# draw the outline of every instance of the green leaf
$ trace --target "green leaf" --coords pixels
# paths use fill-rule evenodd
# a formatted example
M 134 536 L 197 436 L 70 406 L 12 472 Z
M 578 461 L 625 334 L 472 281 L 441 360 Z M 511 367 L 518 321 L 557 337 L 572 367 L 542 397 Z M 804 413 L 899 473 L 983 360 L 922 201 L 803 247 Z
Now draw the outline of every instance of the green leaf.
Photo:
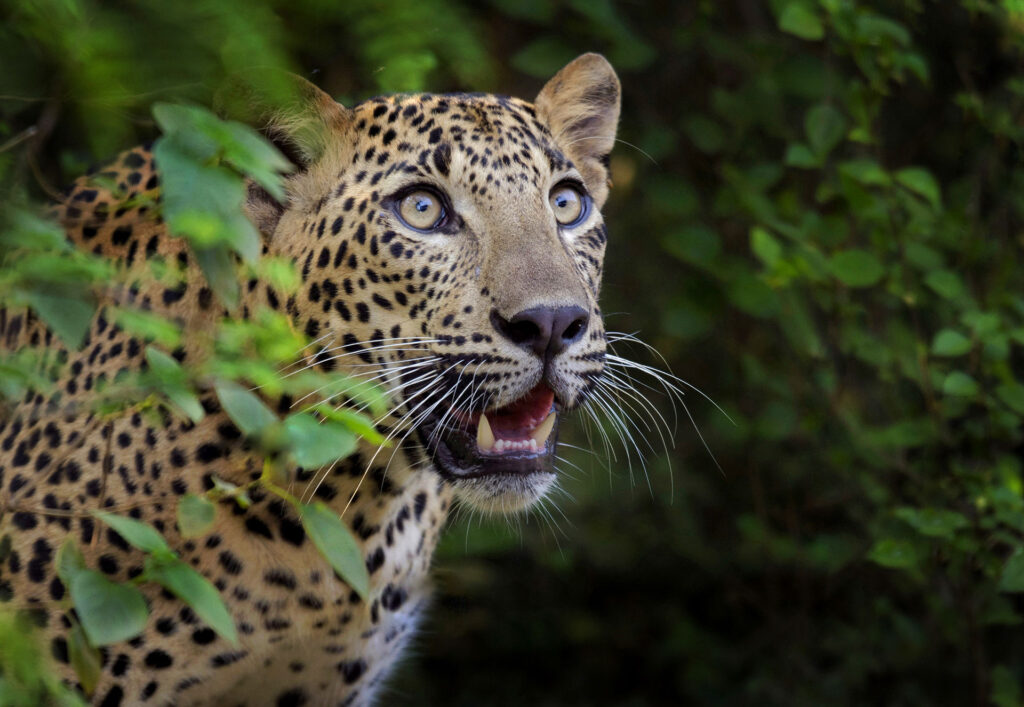
M 284 427 L 289 446 L 290 453 L 296 464 L 307 469 L 317 468 L 348 456 L 355 450 L 357 442 L 356 436 L 346 426 L 330 421 L 321 422 L 311 415 L 304 413 L 298 413 L 289 416 L 284 423 Z
M 143 551 L 149 553 L 173 554 L 162 535 L 154 528 L 145 522 L 103 511 L 92 511 L 92 515 L 105 523 L 118 533 L 126 542 Z
M 867 251 L 856 249 L 837 252 L 829 259 L 828 266 L 830 272 L 844 284 L 850 287 L 867 287 L 875 284 L 885 275 L 885 270 L 881 262 L 872 254 Z
M 277 417 L 262 401 L 258 396 L 234 382 L 221 380 L 214 383 L 215 390 L 224 409 L 244 435 L 251 437 L 259 434 L 267 428 L 277 422 Z
M 574 55 L 572 51 L 559 36 L 546 35 L 533 40 L 522 49 L 512 56 L 510 63 L 516 69 L 532 77 L 545 79 L 551 76 L 563 66 L 573 59 Z
M 234 260 L 229 250 L 225 247 L 196 247 L 194 251 L 195 258 L 212 289 L 226 306 L 232 309 L 238 306 L 240 291 Z
M 939 295 L 950 300 L 957 300 L 966 296 L 966 288 L 962 280 L 958 274 L 948 270 L 937 270 L 927 274 L 925 278 L 925 284 Z
M 194 538 L 207 534 L 216 519 L 216 506 L 206 497 L 193 494 L 186 494 L 180 499 L 177 509 L 177 523 L 181 535 L 186 538 Z
M 943 392 L 948 395 L 962 397 L 971 397 L 978 394 L 980 387 L 974 378 L 960 371 L 952 371 L 945 379 L 943 385 Z
M 248 126 L 237 122 L 222 120 L 206 109 L 197 106 L 157 103 L 153 109 L 154 116 L 164 132 L 186 142 L 197 159 L 201 161 L 212 156 L 213 152 L 219 151 L 223 158 L 244 174 L 252 178 L 280 202 L 286 198 L 280 173 L 292 171 L 292 165 L 273 145 Z
M 678 232 L 674 232 L 663 237 L 662 246 L 672 255 L 686 262 L 706 267 L 711 265 L 721 254 L 721 243 L 718 235 L 712 229 L 700 224 L 692 224 L 681 228 Z
M 969 352 L 973 347 L 971 340 L 953 329 L 946 328 L 939 331 L 934 338 L 931 349 L 932 353 L 937 356 L 955 357 L 963 355 Z
M 961 318 L 962 322 L 971 328 L 972 332 L 979 338 L 986 339 L 997 332 L 1002 328 L 1002 320 L 999 314 L 994 312 L 988 312 L 975 310 L 964 313 Z
M 791 143 L 787 148 L 784 158 L 784 163 L 789 166 L 808 169 L 821 167 L 822 159 L 813 153 L 807 145 L 800 143 Z
M 1014 382 L 1006 382 L 998 386 L 995 392 L 998 398 L 1015 412 L 1020 415 L 1024 416 L 1024 385 Z
M 178 136 L 165 136 L 157 141 L 154 154 L 161 171 L 163 198 L 163 212 L 173 233 L 187 237 L 200 247 L 228 245 L 249 262 L 255 262 L 259 255 L 261 244 L 260 235 L 241 210 L 246 196 L 245 184 L 241 177 L 224 167 L 198 160 L 188 152 L 188 148 Z
M 912 167 L 899 170 L 895 175 L 896 181 L 909 190 L 925 199 L 936 210 L 941 209 L 941 193 L 939 185 L 930 172 L 922 168 Z
M 58 223 L 44 219 L 34 212 L 21 208 L 14 208 L 8 212 L 0 230 L 0 245 L 12 249 L 22 249 L 44 251 L 67 251 L 70 246 L 63 228 Z
M 990 672 L 991 690 L 991 700 L 995 707 L 1021 707 L 1022 703 L 1021 687 L 1015 674 L 1006 665 L 995 665 Z
M 782 256 L 782 246 L 768 231 L 758 226 L 754 226 L 750 231 L 751 251 L 769 268 L 774 268 Z
M 106 310 L 111 313 L 114 321 L 126 331 L 147 341 L 153 341 L 164 347 L 171 349 L 175 348 L 181 343 L 181 330 L 173 323 L 163 316 L 150 312 L 122 307 L 113 307 Z
M 937 251 L 920 243 L 912 242 L 906 245 L 904 250 L 907 260 L 919 269 L 924 272 L 941 269 L 944 263 L 942 255 Z
M 187 604 L 196 614 L 203 621 L 219 635 L 228 641 L 237 645 L 238 639 L 235 624 L 219 592 L 207 579 L 183 561 L 177 559 L 169 560 L 147 557 L 144 574 L 145 578 L 161 585 Z
M 67 536 L 63 542 L 58 552 L 56 565 L 58 577 L 63 581 L 65 585 L 70 585 L 73 578 L 77 573 L 86 569 L 85 560 L 73 537 Z
M 142 593 L 134 586 L 114 583 L 95 570 L 81 570 L 73 576 L 69 590 L 77 614 L 90 643 L 96 647 L 134 638 L 145 629 L 148 617 L 148 609 Z
M 386 443 L 386 437 L 380 433 L 374 425 L 372 419 L 366 415 L 343 407 L 335 408 L 328 404 L 317 405 L 315 410 L 326 418 L 337 421 L 362 438 L 373 444 L 382 445 Z
M 81 345 L 89 329 L 97 307 L 90 294 L 86 293 L 66 294 L 33 290 L 24 293 L 25 299 L 51 330 L 64 341 L 69 348 L 76 349 Z
M 840 174 L 866 186 L 887 186 L 890 182 L 890 178 L 887 172 L 873 160 L 863 159 L 844 161 L 839 167 Z
M 320 502 L 312 504 L 299 504 L 298 509 L 304 528 L 320 552 L 328 561 L 341 579 L 351 586 L 365 601 L 369 592 L 369 575 L 359 546 L 351 532 L 342 522 L 336 513 Z
M 294 169 L 293 165 L 279 152 L 277 148 L 249 126 L 233 121 L 222 121 L 224 156 L 234 167 L 258 183 L 278 202 L 283 203 L 286 199 L 281 173 L 287 173 Z
M 805 121 L 805 130 L 811 149 L 820 156 L 826 156 L 841 140 L 846 128 L 846 120 L 840 111 L 828 103 L 822 103 L 812 108 L 807 114 Z
M 920 560 L 919 554 L 913 544 L 908 541 L 896 539 L 886 538 L 876 542 L 868 554 L 868 559 L 884 567 L 895 569 L 911 569 L 916 567 Z
M 174 358 L 151 346 L 147 346 L 145 353 L 146 359 L 154 378 L 155 387 L 163 394 L 177 407 L 194 422 L 198 422 L 202 420 L 205 414 L 200 401 L 189 385 L 185 371 Z
M 952 539 L 957 531 L 969 526 L 969 521 L 962 514 L 944 509 L 902 507 L 895 510 L 895 515 L 925 536 Z
M 775 316 L 780 309 L 779 298 L 776 292 L 760 278 L 749 274 L 742 274 L 729 282 L 727 294 L 731 302 L 739 309 L 755 317 L 766 318 Z
M 687 117 L 683 124 L 684 130 L 692 143 L 701 151 L 708 154 L 716 154 L 721 151 L 726 144 L 727 137 L 722 127 L 712 119 L 702 114 L 694 114 Z
M 102 659 L 99 650 L 89 642 L 80 622 L 72 619 L 72 627 L 68 637 L 68 656 L 82 689 L 86 696 L 91 696 L 94 692 L 100 676 L 102 667 Z
M 923 417 L 922 418 L 901 420 L 890 425 L 874 429 L 865 429 L 865 437 L 869 445 L 880 447 L 884 449 L 893 448 L 899 449 L 919 447 L 932 443 L 938 437 L 935 427 L 935 423 L 931 418 Z
M 824 27 L 821 20 L 814 11 L 801 2 L 791 1 L 783 10 L 778 20 L 778 26 L 783 31 L 806 40 L 821 40 L 824 36 Z
M 1024 549 L 1017 548 L 1005 563 L 998 585 L 998 590 L 1006 592 L 1024 592 Z
M 259 263 L 261 277 L 267 281 L 270 286 L 280 293 L 289 294 L 296 292 L 303 282 L 293 262 L 288 259 L 268 256 L 261 259 Z

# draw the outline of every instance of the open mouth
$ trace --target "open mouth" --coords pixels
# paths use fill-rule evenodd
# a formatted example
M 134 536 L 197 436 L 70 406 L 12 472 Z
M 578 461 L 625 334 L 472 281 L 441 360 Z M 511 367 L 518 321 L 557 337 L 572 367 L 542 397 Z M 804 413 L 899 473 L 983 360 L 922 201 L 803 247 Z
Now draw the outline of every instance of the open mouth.
M 526 475 L 540 473 L 553 474 L 553 460 L 557 436 L 558 412 L 553 391 L 544 383 L 540 383 L 522 397 L 505 407 L 475 412 L 452 409 L 441 433 L 437 432 L 436 423 L 424 426 L 425 436 L 442 472 L 449 476 L 464 479 L 495 475 Z

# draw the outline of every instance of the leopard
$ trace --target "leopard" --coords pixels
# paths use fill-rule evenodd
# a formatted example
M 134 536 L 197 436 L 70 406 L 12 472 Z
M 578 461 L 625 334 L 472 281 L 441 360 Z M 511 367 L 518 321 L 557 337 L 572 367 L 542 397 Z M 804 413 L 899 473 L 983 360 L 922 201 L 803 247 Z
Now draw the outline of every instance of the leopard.
M 87 698 L 93 705 L 371 705 L 380 698 L 381 686 L 430 605 L 430 559 L 455 505 L 493 514 L 517 514 L 542 500 L 558 482 L 555 460 L 562 418 L 585 402 L 606 369 L 606 337 L 599 300 L 608 232 L 601 212 L 611 189 L 610 159 L 620 112 L 620 81 L 606 58 L 591 52 L 568 63 L 545 84 L 533 101 L 489 93 L 397 94 L 368 99 L 348 108 L 309 83 L 292 103 L 260 113 L 260 127 L 294 162 L 281 203 L 253 182 L 241 208 L 263 239 L 263 252 L 295 263 L 302 284 L 289 295 L 256 277 L 243 286 L 239 311 L 248 317 L 262 306 L 286 315 L 294 329 L 328 345 L 315 364 L 325 370 L 375 372 L 396 407 L 381 430 L 405 418 L 412 432 L 385 454 L 369 439 L 319 479 L 315 496 L 341 518 L 357 542 L 371 581 L 365 600 L 331 569 L 288 504 L 254 487 L 247 507 L 220 514 L 205 537 L 186 538 L 175 524 L 175 506 L 184 495 L 208 492 L 214 479 L 241 485 L 259 477 L 264 461 L 210 391 L 201 391 L 204 418 L 157 425 L 139 412 L 105 418 L 82 403 L 121 372 L 146 370 L 145 342 L 98 309 L 81 348 L 69 348 L 30 310 L 0 310 L 0 343 L 9 352 L 33 345 L 60 352 L 65 367 L 53 393 L 30 392 L 3 411 L 0 421 L 0 607 L 31 611 L 63 680 L 82 690 L 68 654 L 72 613 L 54 559 L 64 538 L 76 538 L 88 563 L 116 582 L 129 581 L 141 573 L 143 554 L 89 512 L 116 508 L 157 528 L 173 550 L 218 589 L 238 630 L 238 645 L 227 642 L 170 593 L 143 583 L 150 614 L 142 635 L 101 648 L 100 676 Z M 53 208 L 72 245 L 129 269 L 156 256 L 186 269 L 181 283 L 145 282 L 131 291 L 136 303 L 192 332 L 173 354 L 182 363 L 202 355 L 196 340 L 226 315 L 187 242 L 146 211 L 159 199 L 162 177 L 151 146 L 136 146 L 103 168 L 104 182 L 82 176 Z

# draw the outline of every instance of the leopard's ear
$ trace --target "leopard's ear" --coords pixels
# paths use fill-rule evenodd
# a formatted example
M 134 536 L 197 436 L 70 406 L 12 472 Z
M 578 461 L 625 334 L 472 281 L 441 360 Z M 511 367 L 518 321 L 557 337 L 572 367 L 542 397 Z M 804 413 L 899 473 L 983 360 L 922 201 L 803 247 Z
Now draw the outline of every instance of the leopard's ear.
M 236 75 L 230 79 L 218 93 L 215 103 L 219 112 L 226 117 L 250 124 L 258 129 L 301 169 L 317 161 L 324 153 L 329 144 L 344 134 L 350 124 L 351 112 L 309 81 L 295 75 L 278 71 L 266 71 L 257 76 Z
M 589 52 L 575 59 L 557 73 L 542 89 L 535 102 L 538 115 L 549 127 L 559 148 L 563 150 L 579 169 L 592 196 L 599 206 L 605 201 L 610 183 L 607 158 L 614 144 L 620 109 L 620 84 L 613 68 L 603 56 Z

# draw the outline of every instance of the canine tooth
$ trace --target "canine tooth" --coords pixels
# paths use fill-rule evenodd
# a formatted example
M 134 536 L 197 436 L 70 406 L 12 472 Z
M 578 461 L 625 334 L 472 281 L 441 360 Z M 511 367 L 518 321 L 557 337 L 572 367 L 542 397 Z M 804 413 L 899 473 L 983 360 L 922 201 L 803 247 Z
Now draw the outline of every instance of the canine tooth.
M 548 416 L 534 431 L 531 435 L 531 439 L 535 441 L 538 447 L 544 446 L 554 426 L 557 412 L 552 411 Z
M 478 425 L 477 436 L 477 444 L 479 449 L 483 451 L 489 451 L 495 447 L 495 438 L 489 422 L 485 414 L 481 413 Z

